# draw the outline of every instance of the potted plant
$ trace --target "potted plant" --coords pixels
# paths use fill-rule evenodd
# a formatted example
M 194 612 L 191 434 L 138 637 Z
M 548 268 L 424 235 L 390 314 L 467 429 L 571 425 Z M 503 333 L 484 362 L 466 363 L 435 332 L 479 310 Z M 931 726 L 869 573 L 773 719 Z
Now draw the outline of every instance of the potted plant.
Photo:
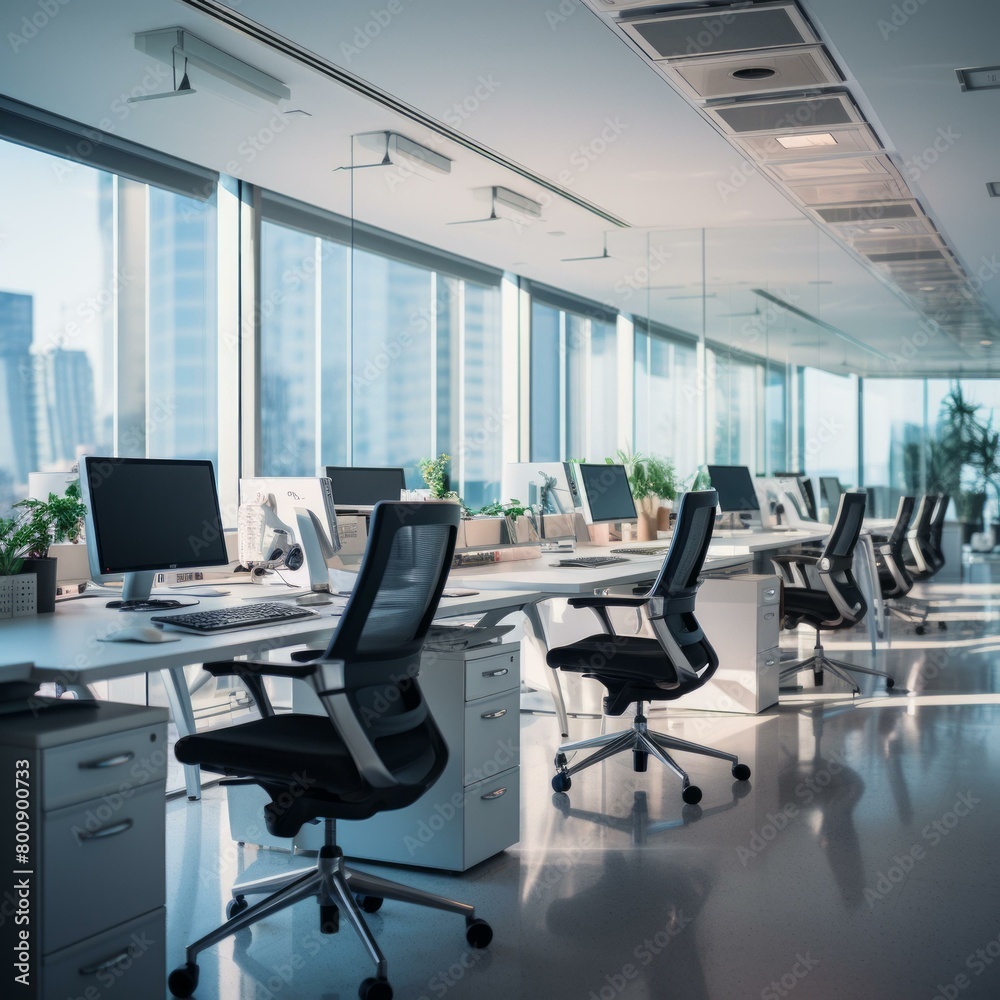
M 954 500 L 959 520 L 962 524 L 962 542 L 969 542 L 972 534 L 982 530 L 982 517 L 986 499 L 985 481 L 982 469 L 984 426 L 978 419 L 979 406 L 966 399 L 960 386 L 955 384 L 943 400 L 938 419 L 935 439 L 929 443 L 927 465 L 929 490 L 949 494 Z
M 637 536 L 639 540 L 655 540 L 657 536 L 658 510 L 662 500 L 672 500 L 676 498 L 675 474 L 672 465 L 663 459 L 645 456 L 630 449 L 618 449 L 615 457 L 606 459 L 607 464 L 620 464 L 624 466 L 638 514 Z
M 27 533 L 22 523 L 14 519 L 0 518 L 0 619 L 9 618 L 17 614 L 30 614 L 36 611 L 36 576 L 23 572 L 23 554 L 27 541 Z
M 525 543 L 538 540 L 537 532 L 531 519 L 532 509 L 516 499 L 510 499 L 504 503 L 496 501 L 481 508 L 473 520 L 481 518 L 499 518 L 501 527 L 505 530 L 506 538 L 502 530 L 498 541 L 507 544 Z M 467 526 L 467 539 L 471 528 Z M 489 542 L 484 544 L 494 544 Z
M 68 484 L 65 494 L 61 497 L 53 493 L 45 500 L 30 498 L 15 503 L 14 508 L 23 512 L 19 520 L 23 541 L 23 560 L 21 572 L 37 574 L 37 607 L 39 613 L 54 612 L 55 606 L 57 571 L 56 559 L 49 556 L 49 548 L 55 542 L 78 542 L 82 533 L 86 508 L 81 499 L 79 481 Z

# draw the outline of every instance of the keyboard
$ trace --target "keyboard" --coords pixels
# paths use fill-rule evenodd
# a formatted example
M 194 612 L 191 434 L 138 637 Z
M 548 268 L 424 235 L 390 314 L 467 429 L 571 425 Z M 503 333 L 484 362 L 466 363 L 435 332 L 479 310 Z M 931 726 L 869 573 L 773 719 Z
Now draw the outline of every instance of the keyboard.
M 666 552 L 669 546 L 654 546 L 656 547 L 636 548 L 618 548 L 610 550 L 614 553 L 637 556 L 650 555 L 657 555 Z
M 275 625 L 316 616 L 316 612 L 302 607 L 280 603 L 253 603 L 236 607 L 173 615 L 155 615 L 149 620 L 202 634 Z
M 628 559 L 614 556 L 591 556 L 589 557 L 577 557 L 559 560 L 556 565 L 561 566 L 588 568 L 594 568 L 603 566 L 628 562 Z

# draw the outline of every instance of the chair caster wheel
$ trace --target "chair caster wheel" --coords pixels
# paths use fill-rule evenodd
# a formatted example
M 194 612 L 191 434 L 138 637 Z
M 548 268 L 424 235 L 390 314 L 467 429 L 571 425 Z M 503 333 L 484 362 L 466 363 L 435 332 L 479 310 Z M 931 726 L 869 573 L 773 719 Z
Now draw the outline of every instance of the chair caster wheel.
M 920 635 L 924 635 L 926 632 L 925 626 L 919 625 L 915 629 L 915 634 Z
M 198 985 L 199 969 L 197 965 L 189 962 L 173 971 L 168 978 L 168 988 L 175 997 L 184 998 L 191 997 Z
M 571 787 L 571 778 L 563 772 L 558 772 L 553 778 L 551 784 L 554 791 L 559 792 L 567 792 Z
M 375 913 L 382 907 L 384 900 L 382 897 L 361 894 L 357 894 L 355 898 L 360 908 L 367 913 Z
M 476 949 L 485 949 L 491 943 L 493 936 L 493 931 L 488 922 L 479 918 L 475 918 L 467 922 L 466 933 L 466 939 L 469 945 Z
M 555 755 L 554 762 L 554 766 L 557 768 L 562 768 L 566 766 L 568 762 L 565 753 L 559 752 Z
M 886 678 L 886 688 L 891 689 L 895 686 L 895 682 L 893 678 Z
M 942 621 L 938 622 L 938 626 L 939 630 L 946 630 L 948 626 L 946 622 Z
M 319 907 L 320 913 L 320 933 L 327 935 L 337 934 L 339 930 L 339 908 L 335 905 L 322 905 Z
M 369 977 L 362 982 L 359 988 L 359 996 L 360 1000 L 392 1000 L 393 992 L 388 980 Z
M 751 775 L 751 770 L 749 766 L 745 764 L 735 764 L 732 769 L 732 774 L 735 779 L 739 781 L 747 781 Z
M 239 896 L 231 899 L 227 904 L 225 912 L 227 920 L 231 920 L 240 913 L 247 909 L 249 905 L 244 896 Z
M 682 790 L 682 798 L 684 802 L 690 805 L 698 804 L 702 798 L 702 790 L 697 786 L 689 785 Z
M 641 750 L 633 750 L 633 769 L 635 772 L 642 773 L 647 771 L 648 763 L 648 752 Z

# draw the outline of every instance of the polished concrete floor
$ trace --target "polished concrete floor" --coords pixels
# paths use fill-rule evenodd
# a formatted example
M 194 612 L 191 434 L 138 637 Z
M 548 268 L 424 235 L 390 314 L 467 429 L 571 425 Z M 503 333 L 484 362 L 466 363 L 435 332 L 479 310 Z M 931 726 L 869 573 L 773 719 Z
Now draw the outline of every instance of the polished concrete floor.
M 725 762 L 679 755 L 705 793 L 699 807 L 684 807 L 678 782 L 653 760 L 645 774 L 633 773 L 629 754 L 575 775 L 569 795 L 554 797 L 549 785 L 557 733 L 553 717 L 523 715 L 521 842 L 462 876 L 370 866 L 402 881 L 471 902 L 495 926 L 494 944 L 484 953 L 466 948 L 461 917 L 389 903 L 369 921 L 386 953 L 396 998 L 530 998 L 726 1000 L 791 997 L 815 1000 L 947 1000 L 1000 997 L 1000 800 L 1000 630 L 999 590 L 983 586 L 962 592 L 966 607 L 942 630 L 917 638 L 911 629 L 894 625 L 891 649 L 880 643 L 879 664 L 910 692 L 886 695 L 882 683 L 867 678 L 859 698 L 835 684 L 783 698 L 779 707 L 757 717 L 709 716 L 676 710 L 650 721 L 659 729 L 736 753 L 754 769 L 748 785 L 734 783 Z M 206 1000 L 348 1000 L 373 967 L 349 927 L 332 937 L 319 935 L 316 907 L 308 901 L 203 954 L 198 996 Z M 215 787 L 196 805 L 179 799 L 168 804 L 168 955 L 179 965 L 185 942 L 220 923 L 230 884 L 238 872 L 270 873 L 304 859 L 234 845 L 229 836 L 224 793 Z M 828 644 L 837 655 L 871 662 L 864 632 Z M 576 720 L 573 735 L 598 733 L 600 722 Z

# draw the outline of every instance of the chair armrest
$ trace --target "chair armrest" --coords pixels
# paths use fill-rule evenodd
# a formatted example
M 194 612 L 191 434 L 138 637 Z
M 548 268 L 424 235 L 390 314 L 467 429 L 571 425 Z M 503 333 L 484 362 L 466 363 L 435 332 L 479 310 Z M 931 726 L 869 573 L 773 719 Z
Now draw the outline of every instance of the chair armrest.
M 644 597 L 610 596 L 585 596 L 569 598 L 567 602 L 570 607 L 578 608 L 638 607 L 648 604 L 648 598 Z
M 771 562 L 783 565 L 817 565 L 820 561 L 821 556 L 816 556 L 802 553 L 797 555 L 775 555 L 769 557 Z
M 218 661 L 203 664 L 203 668 L 214 676 L 243 675 L 257 676 L 268 675 L 304 679 L 313 675 L 316 671 L 319 662 L 298 664 L 275 661 L 241 661 Z

